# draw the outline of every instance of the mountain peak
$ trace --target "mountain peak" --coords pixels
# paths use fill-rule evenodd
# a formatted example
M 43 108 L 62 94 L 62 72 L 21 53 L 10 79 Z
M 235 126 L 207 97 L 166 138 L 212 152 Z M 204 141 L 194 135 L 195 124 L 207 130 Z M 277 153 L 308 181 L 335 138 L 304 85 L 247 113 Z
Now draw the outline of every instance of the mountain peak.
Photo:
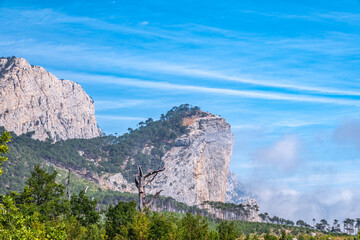
M 74 82 L 67 80 L 62 81 L 42 67 L 30 65 L 28 61 L 23 58 L 11 57 L 6 58 L 0 58 L 0 126 L 4 126 L 6 130 L 15 132 L 16 135 L 34 131 L 33 139 L 45 140 L 49 137 L 56 141 L 71 138 L 91 138 L 99 136 L 101 132 L 98 128 L 95 116 L 95 110 L 93 101 L 85 92 L 80 85 Z

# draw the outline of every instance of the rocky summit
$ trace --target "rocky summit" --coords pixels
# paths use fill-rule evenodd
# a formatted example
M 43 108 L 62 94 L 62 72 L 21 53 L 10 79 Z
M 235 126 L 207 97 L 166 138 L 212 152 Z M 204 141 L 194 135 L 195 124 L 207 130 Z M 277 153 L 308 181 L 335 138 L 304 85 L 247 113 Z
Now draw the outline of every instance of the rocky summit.
M 11 57 L 11 58 L 0 58 L 0 125 L 9 131 L 13 131 L 16 135 L 34 131 L 33 138 L 43 140 L 50 138 L 55 141 L 73 138 L 93 138 L 99 136 L 101 132 L 97 125 L 95 114 L 94 102 L 85 92 L 79 84 L 68 80 L 60 80 L 55 76 L 42 67 L 30 65 L 25 59 L 21 58 Z
M 178 138 L 174 147 L 164 155 L 163 160 L 165 164 L 165 171 L 159 175 L 153 188 L 163 190 L 162 195 L 170 196 L 178 201 L 183 202 L 189 205 L 196 205 L 206 201 L 217 201 L 224 202 L 225 200 L 228 169 L 231 159 L 233 144 L 233 135 L 230 129 L 230 125 L 222 118 L 206 112 L 201 112 L 201 114 L 192 116 L 193 117 L 183 119 L 183 124 L 188 127 L 190 131 L 187 135 Z

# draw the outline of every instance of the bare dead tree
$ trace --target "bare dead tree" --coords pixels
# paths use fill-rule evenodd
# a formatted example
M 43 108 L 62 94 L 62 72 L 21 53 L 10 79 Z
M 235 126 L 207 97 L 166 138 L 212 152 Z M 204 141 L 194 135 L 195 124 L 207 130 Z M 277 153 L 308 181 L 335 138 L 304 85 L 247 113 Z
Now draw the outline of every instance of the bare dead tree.
M 163 190 L 158 191 L 158 192 L 148 200 L 146 202 L 146 186 L 150 184 L 155 178 L 158 174 L 159 173 L 165 170 L 165 167 L 162 168 L 148 173 L 144 176 L 141 166 L 138 166 L 138 174 L 135 178 L 135 183 L 139 193 L 139 210 L 142 211 L 154 201 L 160 194 Z
M 70 172 L 71 174 L 70 169 L 68 169 L 67 185 L 67 195 L 69 202 L 71 200 L 70 185 Z

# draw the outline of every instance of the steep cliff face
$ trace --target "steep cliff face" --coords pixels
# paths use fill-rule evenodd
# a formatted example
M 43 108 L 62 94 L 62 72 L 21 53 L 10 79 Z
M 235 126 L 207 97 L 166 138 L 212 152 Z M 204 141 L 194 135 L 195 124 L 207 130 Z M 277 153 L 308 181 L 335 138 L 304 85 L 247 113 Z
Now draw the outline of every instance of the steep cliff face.
M 12 58 L 0 58 L 0 126 L 4 126 L 6 130 L 13 131 L 18 135 L 26 132 L 35 131 L 33 138 L 43 140 L 49 137 L 55 140 L 74 138 L 91 138 L 99 136 L 101 132 L 98 128 L 95 116 L 94 104 L 91 98 L 87 95 L 79 84 L 66 80 L 60 80 L 43 68 L 36 66 L 31 66 L 25 59 L 12 57 Z
M 226 189 L 226 193 L 225 202 L 239 204 L 244 202 L 250 198 L 249 194 L 246 192 L 245 188 L 240 182 L 235 174 L 235 173 L 230 170 L 227 178 Z
M 202 114 L 183 119 L 183 124 L 187 126 L 190 131 L 188 135 L 178 138 L 176 142 L 176 146 L 166 153 L 163 158 L 166 170 L 157 177 L 154 185 L 153 190 L 163 189 L 162 195 L 172 197 L 178 201 L 183 202 L 189 205 L 196 205 L 206 201 L 224 201 L 226 192 L 226 183 L 228 172 L 228 168 L 231 158 L 233 143 L 233 135 L 230 129 L 230 125 L 223 118 L 207 113 L 202 112 Z

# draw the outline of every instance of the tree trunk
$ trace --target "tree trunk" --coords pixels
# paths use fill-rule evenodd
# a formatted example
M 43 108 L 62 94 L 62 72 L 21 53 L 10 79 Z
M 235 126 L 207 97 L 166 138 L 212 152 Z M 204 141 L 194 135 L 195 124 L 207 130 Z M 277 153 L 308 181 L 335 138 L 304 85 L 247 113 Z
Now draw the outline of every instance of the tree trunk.
M 163 190 L 158 191 L 152 198 L 147 201 L 146 200 L 146 194 L 145 190 L 147 185 L 152 182 L 159 172 L 161 172 L 165 170 L 165 168 L 159 169 L 155 171 L 149 173 L 144 176 L 141 166 L 138 166 L 138 174 L 135 178 L 135 182 L 137 189 L 138 187 L 139 203 L 139 211 L 144 211 L 144 209 L 148 206 L 159 196 L 162 191 Z
M 70 187 L 70 168 L 68 171 L 67 186 L 67 195 L 69 202 L 71 200 Z

